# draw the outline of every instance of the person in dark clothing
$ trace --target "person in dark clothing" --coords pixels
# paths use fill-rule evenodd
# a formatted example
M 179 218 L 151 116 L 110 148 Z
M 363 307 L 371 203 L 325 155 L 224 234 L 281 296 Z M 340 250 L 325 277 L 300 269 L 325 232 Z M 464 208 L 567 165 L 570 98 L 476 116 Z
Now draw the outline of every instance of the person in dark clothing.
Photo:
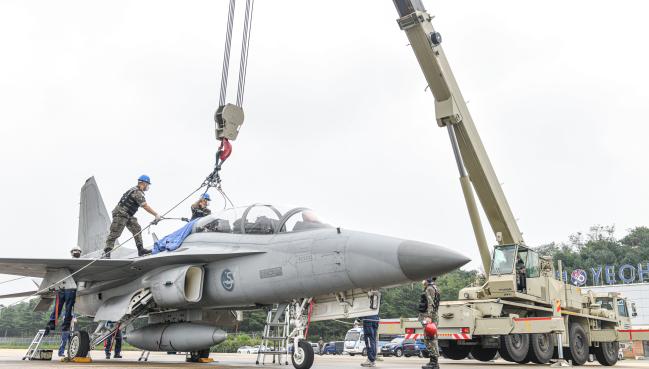
M 374 315 L 361 318 L 363 326 L 364 339 L 367 352 L 367 361 L 363 362 L 360 366 L 367 367 L 374 367 L 375 365 L 377 350 L 377 333 L 380 319 L 378 315 Z
M 117 329 L 116 331 L 105 340 L 105 345 L 104 349 L 107 360 L 111 358 L 111 348 L 113 342 L 113 338 L 115 339 L 114 350 L 114 354 L 113 358 L 118 359 L 122 358 L 121 353 L 122 340 L 122 336 L 121 329 Z M 108 324 L 114 324 L 113 322 Z
M 115 242 L 126 228 L 132 233 L 135 241 L 139 256 L 151 254 L 151 250 L 144 249 L 142 237 L 141 233 L 142 229 L 134 215 L 141 206 L 148 212 L 155 217 L 154 224 L 161 220 L 161 218 L 156 211 L 151 208 L 147 203 L 144 194 L 149 188 L 151 184 L 150 178 L 144 174 L 138 178 L 138 184 L 124 193 L 117 205 L 112 212 L 113 219 L 110 228 L 110 232 L 107 238 L 104 253 L 105 258 L 109 258 Z
M 61 288 L 57 293 L 57 296 L 54 308 L 50 316 L 50 319 L 45 329 L 45 335 L 48 335 L 50 331 L 56 330 L 56 323 L 59 317 L 63 316 L 63 322 L 61 326 L 61 331 L 64 332 L 69 331 L 72 319 L 72 313 L 76 298 L 76 288 L 72 289 Z M 62 313 L 65 308 L 65 314 Z
M 198 201 L 191 205 L 192 216 L 190 220 L 194 220 L 198 218 L 204 217 L 211 214 L 211 210 L 208 207 L 211 200 L 209 194 L 205 193 L 201 197 Z

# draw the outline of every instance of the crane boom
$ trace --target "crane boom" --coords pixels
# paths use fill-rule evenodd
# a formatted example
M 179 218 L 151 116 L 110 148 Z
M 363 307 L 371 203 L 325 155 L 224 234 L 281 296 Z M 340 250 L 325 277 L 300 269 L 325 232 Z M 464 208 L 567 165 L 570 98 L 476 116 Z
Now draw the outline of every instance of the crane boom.
M 463 192 L 482 259 L 485 272 L 489 273 L 491 256 L 485 238 L 473 193 L 474 189 L 499 244 L 524 244 L 523 238 L 470 114 L 441 45 L 441 35 L 435 31 L 431 22 L 432 18 L 426 11 L 420 0 L 393 0 L 400 17 L 397 21 L 401 29 L 405 31 L 435 100 L 436 119 L 439 127 L 447 127 L 458 166 Z

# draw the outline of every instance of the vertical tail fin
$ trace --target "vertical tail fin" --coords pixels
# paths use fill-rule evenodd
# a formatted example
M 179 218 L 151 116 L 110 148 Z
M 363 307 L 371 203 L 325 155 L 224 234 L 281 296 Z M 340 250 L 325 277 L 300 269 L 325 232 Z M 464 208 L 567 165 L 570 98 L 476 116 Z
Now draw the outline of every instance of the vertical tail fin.
M 78 238 L 78 247 L 82 250 L 82 256 L 104 248 L 105 242 L 108 234 L 111 221 L 100 193 L 94 177 L 90 177 L 81 188 L 80 199 Z

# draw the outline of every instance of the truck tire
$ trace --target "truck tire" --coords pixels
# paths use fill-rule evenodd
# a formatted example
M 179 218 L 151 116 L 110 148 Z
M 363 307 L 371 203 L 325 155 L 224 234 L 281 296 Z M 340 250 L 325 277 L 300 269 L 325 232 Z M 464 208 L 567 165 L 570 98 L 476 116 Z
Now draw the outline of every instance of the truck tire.
M 87 331 L 79 331 L 73 333 L 70 339 L 68 347 L 68 357 L 71 359 L 78 358 L 87 357 L 90 350 L 90 340 L 89 335 Z
M 444 347 L 440 347 L 445 357 L 454 360 L 461 360 L 466 359 L 471 351 L 472 346 L 466 345 L 459 345 L 454 341 L 449 341 L 449 345 Z
M 554 342 L 550 333 L 539 333 L 537 334 L 530 334 L 530 347 L 528 355 L 528 360 L 534 363 L 541 364 L 547 364 L 552 359 L 554 351 Z
M 493 360 L 496 356 L 498 352 L 498 348 L 485 348 L 478 346 L 474 346 L 471 351 L 471 355 L 477 360 L 479 361 L 486 362 Z
M 525 334 L 510 334 L 508 335 L 501 336 L 500 348 L 499 350 L 501 357 L 507 361 L 520 363 L 524 363 L 528 362 L 527 358 L 530 345 L 529 335 Z
M 577 323 L 571 323 L 569 326 L 569 346 L 566 352 L 566 358 L 572 361 L 573 365 L 582 365 L 587 362 L 589 355 L 588 337 L 583 327 Z
M 308 342 L 304 340 L 299 340 L 298 347 L 293 350 L 292 357 L 292 363 L 295 369 L 309 369 L 312 367 L 314 360 L 314 353 L 313 348 Z
M 618 356 L 619 350 L 619 342 L 615 341 L 616 342 L 601 342 L 599 347 L 594 347 L 594 353 L 597 360 L 601 365 L 608 366 L 612 366 L 616 364 L 619 358 Z

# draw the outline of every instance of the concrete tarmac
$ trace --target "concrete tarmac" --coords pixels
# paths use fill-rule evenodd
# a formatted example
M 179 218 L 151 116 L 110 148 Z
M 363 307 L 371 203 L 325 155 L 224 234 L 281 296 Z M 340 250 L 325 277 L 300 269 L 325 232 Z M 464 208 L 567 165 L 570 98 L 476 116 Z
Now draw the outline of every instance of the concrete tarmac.
M 131 368 L 161 369 L 172 368 L 198 368 L 202 367 L 217 368 L 257 369 L 261 367 L 255 365 L 256 355 L 238 354 L 221 354 L 213 353 L 209 356 L 216 362 L 204 364 L 184 362 L 184 355 L 168 355 L 164 353 L 151 353 L 148 362 L 137 362 L 140 352 L 128 351 L 122 353 L 123 358 L 106 360 L 103 351 L 93 351 L 91 355 L 93 359 L 93 363 L 85 364 L 60 362 L 56 357 L 51 361 L 21 361 L 26 350 L 18 350 L 2 349 L 0 353 L 0 368 L 4 369 L 27 368 L 74 368 L 85 367 L 126 369 Z M 486 363 L 472 360 L 457 361 L 442 359 L 440 362 L 442 369 L 471 369 L 477 366 L 489 369 L 504 369 L 531 368 L 533 364 L 521 365 L 515 364 L 500 360 Z M 316 356 L 313 369 L 363 368 L 359 365 L 366 358 L 355 356 Z M 390 369 L 418 369 L 428 360 L 419 358 L 401 358 L 389 357 L 377 362 L 377 368 Z M 647 361 L 624 360 L 619 362 L 614 368 L 624 369 L 647 368 L 649 364 Z M 598 362 L 585 365 L 601 367 Z M 290 364 L 279 368 L 293 369 Z M 280 367 L 268 363 L 265 367 Z M 550 366 L 543 365 L 538 368 L 547 368 Z

